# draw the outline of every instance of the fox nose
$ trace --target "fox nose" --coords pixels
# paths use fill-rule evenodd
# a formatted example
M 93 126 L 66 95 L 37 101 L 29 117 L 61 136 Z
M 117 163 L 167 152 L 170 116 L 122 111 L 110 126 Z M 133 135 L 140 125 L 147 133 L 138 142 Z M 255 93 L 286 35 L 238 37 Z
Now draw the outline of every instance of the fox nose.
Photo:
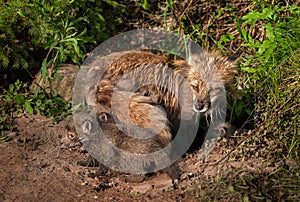
M 204 113 L 208 111 L 211 105 L 210 99 L 206 99 L 202 101 L 196 100 L 194 101 L 193 106 L 194 111 L 198 112 L 199 113 Z

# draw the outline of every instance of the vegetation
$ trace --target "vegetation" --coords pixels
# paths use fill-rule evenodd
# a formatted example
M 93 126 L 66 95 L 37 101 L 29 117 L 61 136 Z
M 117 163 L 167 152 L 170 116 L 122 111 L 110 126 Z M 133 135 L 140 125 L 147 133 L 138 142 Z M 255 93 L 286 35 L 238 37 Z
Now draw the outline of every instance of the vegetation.
M 18 80 L 14 83 L 9 85 L 9 89 L 4 89 L 4 95 L 0 97 L 0 115 L 1 113 L 0 122 L 1 122 L 0 129 L 2 131 L 9 130 L 10 124 L 13 120 L 13 118 L 21 116 L 26 112 L 30 114 L 37 113 L 50 117 L 58 121 L 67 116 L 71 114 L 71 103 L 67 102 L 58 95 L 56 91 L 53 90 L 50 94 L 43 91 L 28 92 L 21 81 Z
M 109 8 L 113 10 L 119 9 L 115 13 L 122 13 L 124 7 L 116 2 L 108 0 L 92 1 L 93 0 L 83 1 L 75 1 L 71 0 L 65 1 L 53 1 L 31 0 L 22 1 L 20 0 L 9 0 L 7 1 L 1 0 L 0 16 L 1 44 L 2 49 L 0 53 L 0 69 L 5 68 L 27 68 L 29 64 L 30 59 L 48 59 L 47 62 L 53 62 L 56 66 L 57 60 L 60 62 L 72 61 L 78 64 L 83 61 L 85 52 L 90 50 L 89 45 L 107 39 L 115 28 L 115 22 L 110 22 L 111 17 L 105 8 Z M 31 58 L 34 53 L 41 55 L 36 58 Z
M 84 59 L 86 54 L 98 43 L 108 38 L 115 28 L 117 19 L 113 22 L 111 14 L 104 8 L 109 8 L 121 17 L 124 10 L 124 6 L 114 1 L 107 0 L 95 1 L 91 0 L 87 1 L 51 1 L 47 2 L 40 0 L 11 0 L 5 1 L 1 0 L 0 15 L 0 47 L 2 47 L 0 53 L 0 71 L 5 73 L 7 68 L 9 74 L 15 70 L 21 68 L 35 72 L 35 68 L 40 68 L 41 72 L 42 78 L 51 82 L 56 74 L 57 68 L 63 63 L 71 62 L 80 66 Z M 44 88 L 39 92 L 29 93 L 28 89 L 22 87 L 21 77 L 16 83 L 10 84 L 7 90 L 0 89 L 4 95 L 0 97 L 1 105 L 1 129 L 9 129 L 9 120 L 21 114 L 25 111 L 29 113 L 38 113 L 59 119 L 65 115 L 70 114 L 70 104 L 60 99 L 54 90 L 47 94 Z
M 237 199 L 245 201 L 260 200 L 280 201 L 285 199 L 296 200 L 300 198 L 299 192 L 300 186 L 300 116 L 300 84 L 299 80 L 300 49 L 300 9 L 296 2 L 288 1 L 255 0 L 249 1 L 180 1 L 170 0 L 155 2 L 148 0 L 142 0 L 118 2 L 112 0 L 90 1 L 55 1 L 45 2 L 41 0 L 11 0 L 3 1 L 0 10 L 0 70 L 7 68 L 29 68 L 32 59 L 40 62 L 43 78 L 51 81 L 53 72 L 62 62 L 72 62 L 79 65 L 84 60 L 85 56 L 95 45 L 119 32 L 141 27 L 160 27 L 170 29 L 189 36 L 207 49 L 219 49 L 228 56 L 242 49 L 243 53 L 240 60 L 236 85 L 237 91 L 232 101 L 229 105 L 229 117 L 232 124 L 238 126 L 238 131 L 225 143 L 221 143 L 228 148 L 227 158 L 238 160 L 245 160 L 253 158 L 266 162 L 276 168 L 270 172 L 263 170 L 255 173 L 245 172 L 240 176 L 237 171 L 233 171 L 225 176 L 197 182 L 205 189 L 205 193 L 195 189 L 191 189 L 190 193 L 201 200 L 216 200 L 221 199 L 215 196 L 216 191 L 223 194 L 226 199 Z M 25 112 L 32 113 L 40 113 L 47 116 L 61 118 L 70 112 L 70 106 L 53 92 L 49 95 L 43 91 L 30 93 L 21 81 L 17 81 L 2 92 L 0 109 L 1 113 L 0 122 L 2 131 L 9 130 L 10 123 L 13 118 Z

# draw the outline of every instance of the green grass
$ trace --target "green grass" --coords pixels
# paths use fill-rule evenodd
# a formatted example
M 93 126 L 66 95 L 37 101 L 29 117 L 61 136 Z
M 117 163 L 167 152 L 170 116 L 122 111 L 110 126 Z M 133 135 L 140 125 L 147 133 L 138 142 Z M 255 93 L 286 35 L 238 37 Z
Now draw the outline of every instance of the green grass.
M 300 199 L 300 160 L 299 156 L 300 146 L 300 103 L 300 23 L 299 8 L 293 6 L 285 9 L 286 14 L 269 19 L 255 19 L 255 21 L 260 20 L 266 24 L 262 24 L 266 31 L 266 38 L 262 41 L 250 40 L 244 39 L 246 46 L 256 50 L 255 55 L 247 55 L 245 60 L 241 62 L 240 67 L 239 82 L 238 84 L 241 89 L 238 93 L 234 112 L 237 117 L 241 113 L 241 109 L 250 111 L 250 121 L 254 124 L 252 130 L 238 136 L 232 138 L 232 141 L 239 142 L 231 145 L 232 149 L 231 158 L 237 160 L 245 160 L 253 158 L 262 162 L 267 162 L 271 165 L 275 165 L 276 169 L 272 173 L 265 171 L 250 173 L 246 173 L 242 176 L 238 175 L 230 175 L 221 182 L 228 185 L 232 184 L 236 194 L 245 197 L 239 200 L 247 201 L 264 201 L 268 200 L 273 201 L 288 200 L 295 201 Z M 271 13 L 275 14 L 283 11 L 282 8 L 274 7 Z M 222 191 L 226 196 L 231 195 L 224 188 Z M 243 30 L 244 34 L 249 36 L 247 30 Z M 221 183 L 216 181 L 217 185 Z
M 300 76 L 299 70 L 300 68 L 300 29 L 299 8 L 298 11 L 293 10 L 290 16 L 284 16 L 274 24 L 268 28 L 270 32 L 262 43 L 257 44 L 258 53 L 248 58 L 254 66 L 249 68 L 248 61 L 241 65 L 241 71 L 243 75 L 244 89 L 250 92 L 251 97 L 245 97 L 246 100 L 255 97 L 254 108 L 255 120 L 257 131 L 255 134 L 256 136 L 264 134 L 265 138 L 269 138 L 270 145 L 273 139 L 279 146 L 284 145 L 284 155 L 298 158 L 299 144 L 299 133 L 298 135 L 300 120 L 299 116 L 300 110 L 299 104 L 300 98 L 299 92 L 300 88 L 299 80 Z M 272 41 L 272 55 L 265 48 L 265 41 Z M 263 53 L 258 51 L 264 49 Z M 249 71 L 250 68 L 253 72 Z

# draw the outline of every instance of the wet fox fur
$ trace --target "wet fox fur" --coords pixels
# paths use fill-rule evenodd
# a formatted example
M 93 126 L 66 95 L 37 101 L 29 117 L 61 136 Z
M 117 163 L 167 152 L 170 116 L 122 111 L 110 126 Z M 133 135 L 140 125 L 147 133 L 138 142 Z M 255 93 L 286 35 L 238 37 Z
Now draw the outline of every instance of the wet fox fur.
M 206 116 L 213 113 L 213 104 L 218 98 L 223 87 L 230 89 L 234 79 L 235 65 L 235 61 L 215 55 L 211 55 L 204 51 L 199 54 L 190 54 L 188 61 L 182 60 L 176 60 L 170 61 L 167 57 L 149 52 L 145 51 L 135 51 L 126 53 L 113 62 L 106 70 L 103 76 L 97 85 L 96 98 L 96 102 L 110 110 L 113 104 L 111 99 L 115 91 L 133 91 L 137 94 L 144 96 L 150 97 L 152 101 L 152 105 L 159 105 L 163 107 L 167 114 L 168 119 L 173 125 L 178 118 L 181 108 L 179 101 L 182 97 L 186 100 L 194 112 Z M 140 116 L 134 116 L 134 109 L 130 109 L 130 113 L 131 121 L 137 125 L 142 126 L 143 121 Z M 189 85 L 191 93 L 185 95 L 182 85 L 184 81 Z M 185 99 L 189 96 L 193 96 L 187 99 Z M 129 106 L 123 106 L 124 109 Z
M 224 86 L 230 90 L 234 79 L 235 65 L 235 59 L 224 58 L 217 55 L 212 55 L 203 51 L 198 54 L 190 54 L 188 61 L 182 60 L 170 60 L 164 56 L 145 51 L 132 51 L 123 54 L 109 64 L 102 77 L 97 83 L 96 87 L 95 102 L 95 111 L 98 123 L 104 133 L 111 142 L 120 149 L 131 153 L 144 154 L 155 152 L 168 145 L 174 137 L 174 128 L 177 122 L 181 112 L 186 107 L 190 108 L 189 112 L 200 115 L 207 116 L 214 113 L 213 104 L 217 99 Z M 149 131 L 157 135 L 151 138 L 145 139 L 135 138 L 135 135 L 148 135 Z M 187 100 L 187 105 L 182 106 L 179 99 Z M 86 130 L 86 125 L 82 123 L 76 123 L 84 130 Z M 185 86 L 189 89 L 190 93 L 185 94 Z M 136 125 L 141 130 L 136 130 Z M 116 118 L 111 121 L 111 117 Z M 103 148 L 99 148 L 103 153 Z M 187 119 L 191 119 L 192 115 Z M 169 153 L 165 155 L 173 155 Z

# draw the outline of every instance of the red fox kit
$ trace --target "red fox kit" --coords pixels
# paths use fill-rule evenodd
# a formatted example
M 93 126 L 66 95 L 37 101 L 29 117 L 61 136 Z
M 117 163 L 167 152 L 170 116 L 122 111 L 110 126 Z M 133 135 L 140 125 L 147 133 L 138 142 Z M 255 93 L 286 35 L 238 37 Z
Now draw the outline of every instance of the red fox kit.
M 202 51 L 200 55 L 190 55 L 188 62 L 181 60 L 170 61 L 167 57 L 144 51 L 135 51 L 126 53 L 112 63 L 106 70 L 102 78 L 97 84 L 96 99 L 96 103 L 104 106 L 111 110 L 111 100 L 114 90 L 132 91 L 131 86 L 139 86 L 134 91 L 140 95 L 151 97 L 153 104 L 160 105 L 165 109 L 169 120 L 173 125 L 180 112 L 180 105 L 178 96 L 184 93 L 181 87 L 182 80 L 185 80 L 188 84 L 192 93 L 191 104 L 194 112 L 206 115 L 213 113 L 213 104 L 224 90 L 224 87 L 230 87 L 233 82 L 235 67 L 235 62 L 226 59 L 219 56 L 214 56 Z M 139 122 L 138 117 L 130 115 L 135 123 Z
M 219 113 L 218 109 L 214 109 L 214 102 L 217 102 L 220 96 L 224 96 L 224 87 L 231 87 L 233 81 L 235 69 L 235 61 L 215 55 L 211 55 L 203 51 L 198 54 L 190 54 L 188 61 L 182 60 L 170 60 L 165 56 L 156 54 L 146 51 L 131 51 L 123 54 L 107 66 L 102 78 L 97 82 L 95 100 L 95 110 L 99 125 L 108 139 L 117 147 L 122 150 L 138 154 L 148 154 L 159 150 L 171 143 L 178 129 L 176 125 L 179 123 L 183 111 L 188 107 L 188 111 L 192 114 L 208 116 L 214 113 Z M 134 135 L 144 135 L 143 129 L 148 132 L 155 133 L 155 136 L 145 139 L 134 138 Z M 106 124 L 107 119 L 105 113 L 110 117 L 116 117 L 112 126 L 110 121 Z M 187 101 L 187 105 L 182 105 L 181 98 L 186 102 L 185 97 Z M 173 150 L 169 152 L 165 155 L 172 155 Z M 103 115 L 103 106 L 107 110 Z M 135 126 L 142 129 L 135 131 Z M 186 87 L 188 88 L 188 93 L 184 92 Z M 85 124 L 82 124 L 84 130 L 86 128 Z M 100 147 L 99 152 L 104 151 Z

